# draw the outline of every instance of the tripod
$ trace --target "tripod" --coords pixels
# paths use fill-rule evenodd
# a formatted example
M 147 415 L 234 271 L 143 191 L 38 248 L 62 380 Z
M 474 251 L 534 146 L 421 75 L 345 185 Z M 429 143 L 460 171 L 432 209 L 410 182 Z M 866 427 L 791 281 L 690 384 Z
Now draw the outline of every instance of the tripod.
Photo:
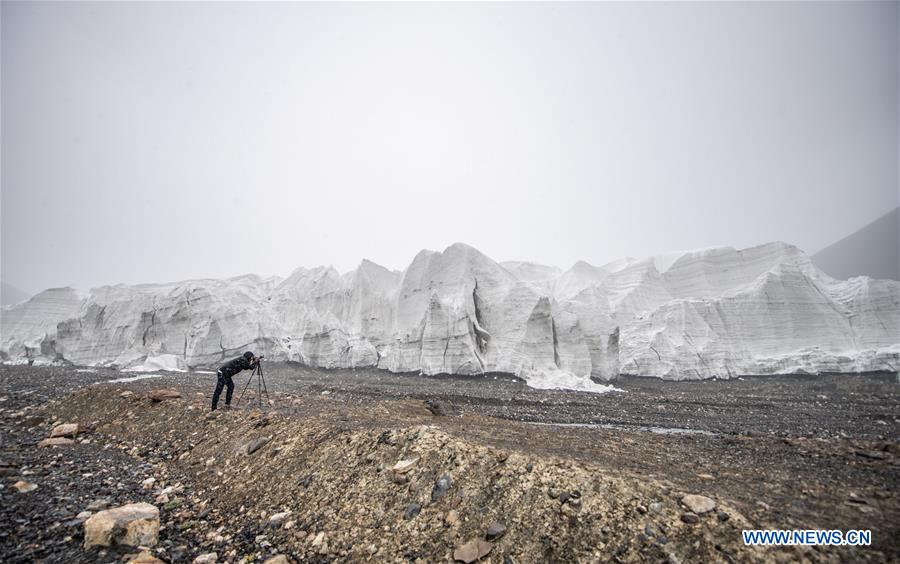
M 257 380 L 257 397 L 259 406 L 262 407 L 262 394 L 264 391 L 266 398 L 266 406 L 270 404 L 269 396 L 264 377 L 262 367 L 262 360 L 260 359 L 254 367 L 237 403 L 239 404 L 255 375 Z

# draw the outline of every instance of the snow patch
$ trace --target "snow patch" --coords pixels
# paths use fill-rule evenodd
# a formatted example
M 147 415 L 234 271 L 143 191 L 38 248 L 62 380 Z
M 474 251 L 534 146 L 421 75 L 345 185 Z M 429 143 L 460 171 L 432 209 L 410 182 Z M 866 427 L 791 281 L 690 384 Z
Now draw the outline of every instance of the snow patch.
M 554 371 L 529 374 L 523 377 L 528 386 L 537 389 L 545 389 L 550 390 L 555 389 L 587 392 L 599 394 L 613 392 L 622 392 L 625 391 L 610 385 L 604 385 L 596 383 L 587 377 L 579 376 L 570 372 L 561 370 L 559 371 Z
M 181 367 L 183 363 L 179 357 L 169 354 L 164 354 L 155 356 L 148 356 L 141 365 L 132 366 L 122 370 L 124 372 L 153 372 L 158 371 L 181 372 L 187 372 Z
M 108 383 L 128 383 L 137 381 L 145 379 L 158 378 L 164 376 L 161 374 L 140 374 L 138 375 L 129 377 L 125 377 L 109 380 Z

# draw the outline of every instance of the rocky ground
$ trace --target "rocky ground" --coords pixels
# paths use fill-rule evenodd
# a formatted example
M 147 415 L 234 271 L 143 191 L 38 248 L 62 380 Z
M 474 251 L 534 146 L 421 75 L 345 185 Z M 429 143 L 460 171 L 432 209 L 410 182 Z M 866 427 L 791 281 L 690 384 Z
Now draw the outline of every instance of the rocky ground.
M 900 386 L 895 375 L 745 378 L 739 381 L 675 382 L 627 378 L 615 384 L 624 391 L 605 395 L 535 390 L 506 375 L 477 378 L 424 377 L 368 371 L 328 371 L 273 364 L 264 375 L 272 404 L 260 410 L 253 384 L 237 409 L 207 413 L 215 376 L 208 374 L 169 375 L 130 382 L 107 382 L 130 375 L 108 370 L 0 366 L 0 472 L 3 476 L 0 557 L 4 562 L 115 562 L 139 551 L 127 546 L 83 548 L 86 513 L 141 500 L 160 508 L 159 543 L 150 551 L 163 561 L 188 562 L 214 552 L 218 561 L 261 561 L 280 553 L 297 562 L 361 561 L 434 562 L 483 555 L 483 562 L 707 561 L 838 560 L 894 561 L 900 558 L 900 447 Z M 747 548 L 740 541 L 741 528 L 872 529 L 872 547 Z M 74 445 L 38 447 L 58 423 L 79 423 Z M 159 387 L 177 391 L 182 397 L 153 403 L 146 395 Z M 714 499 L 715 508 L 687 507 L 685 494 Z M 240 395 L 248 373 L 236 381 Z

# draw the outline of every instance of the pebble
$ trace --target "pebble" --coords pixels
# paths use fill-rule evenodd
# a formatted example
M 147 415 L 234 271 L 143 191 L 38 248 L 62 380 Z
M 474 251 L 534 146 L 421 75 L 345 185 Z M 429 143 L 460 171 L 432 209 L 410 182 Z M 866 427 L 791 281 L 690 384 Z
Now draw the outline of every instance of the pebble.
M 404 519 L 410 520 L 416 517 L 420 512 L 422 507 L 421 504 L 414 502 L 409 504 L 406 509 L 404 513 Z
M 36 484 L 21 480 L 10 486 L 15 489 L 20 493 L 28 493 L 37 489 L 38 486 Z
M 503 523 L 499 522 L 493 522 L 489 527 L 486 532 L 485 536 L 488 541 L 492 541 L 501 537 L 506 533 L 507 527 Z
M 431 497 L 432 501 L 436 501 L 442 498 L 449 491 L 453 484 L 453 479 L 449 474 L 445 474 L 436 482 L 432 490 Z

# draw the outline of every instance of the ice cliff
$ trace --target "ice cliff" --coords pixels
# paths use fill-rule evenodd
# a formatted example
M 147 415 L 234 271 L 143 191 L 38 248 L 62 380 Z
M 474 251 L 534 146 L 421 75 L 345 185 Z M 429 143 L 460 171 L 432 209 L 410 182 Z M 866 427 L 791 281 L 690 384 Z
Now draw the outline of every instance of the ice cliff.
M 457 243 L 441 252 L 421 251 L 403 272 L 391 271 L 367 260 L 345 275 L 330 267 L 300 268 L 284 279 L 244 276 L 230 279 L 96 288 L 83 297 L 71 289 L 50 289 L 19 305 L 3 307 L 0 330 L 0 356 L 7 362 L 60 362 L 127 367 L 157 364 L 179 368 L 210 366 L 250 348 L 273 359 L 295 361 L 319 367 L 376 367 L 398 372 L 474 374 L 498 372 L 515 373 L 536 386 L 590 387 L 591 379 L 605 381 L 621 374 L 687 379 L 798 372 L 897 370 L 900 361 L 900 282 L 861 277 L 843 281 L 826 276 L 797 248 L 781 242 L 744 249 L 717 248 L 618 261 L 601 267 L 579 262 L 567 271 L 525 262 L 498 263 L 471 247 Z

